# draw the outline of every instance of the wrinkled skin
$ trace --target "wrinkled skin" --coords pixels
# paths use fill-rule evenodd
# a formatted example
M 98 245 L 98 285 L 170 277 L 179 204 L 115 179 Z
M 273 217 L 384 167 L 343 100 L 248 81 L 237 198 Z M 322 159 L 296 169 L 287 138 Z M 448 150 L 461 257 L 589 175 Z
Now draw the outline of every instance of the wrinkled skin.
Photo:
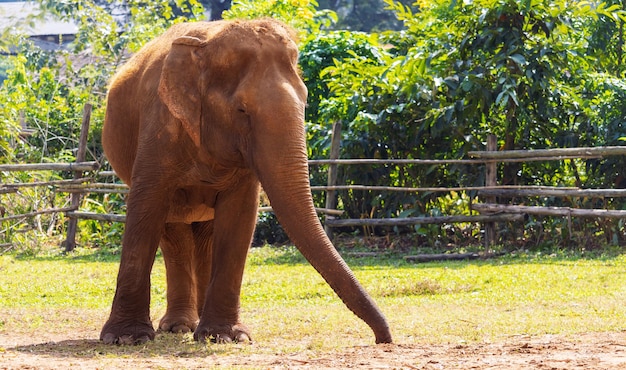
M 251 340 L 249 330 L 240 322 L 239 311 L 242 276 L 256 221 L 260 183 L 264 188 L 279 219 L 298 248 L 352 311 L 373 329 L 377 343 L 391 342 L 392 338 L 384 317 L 327 238 L 315 213 L 310 192 L 304 129 L 304 113 L 307 91 L 297 72 L 297 50 L 292 30 L 274 20 L 178 24 L 147 45 L 118 72 L 111 83 L 103 133 L 103 145 L 109 161 L 117 173 L 130 187 L 127 203 L 127 218 L 116 290 L 109 319 L 102 329 L 101 338 L 105 343 L 129 344 L 146 342 L 156 336 L 149 315 L 150 293 L 150 274 L 158 246 L 162 248 L 167 272 L 167 310 L 159 325 L 161 331 L 194 332 L 195 340 L 225 342 Z

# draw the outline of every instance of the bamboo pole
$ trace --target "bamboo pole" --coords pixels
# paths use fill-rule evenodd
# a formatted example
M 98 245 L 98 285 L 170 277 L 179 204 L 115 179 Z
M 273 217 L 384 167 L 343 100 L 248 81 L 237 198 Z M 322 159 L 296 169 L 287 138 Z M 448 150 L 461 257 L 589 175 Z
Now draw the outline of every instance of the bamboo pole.
M 332 164 L 337 165 L 375 165 L 398 164 L 407 164 L 430 165 L 453 164 L 480 164 L 485 163 L 485 160 L 475 159 L 454 159 L 446 160 L 424 159 L 311 159 L 307 161 L 309 165 L 328 165 Z
M 113 189 L 127 189 L 128 191 L 128 187 L 126 184 L 114 183 L 90 183 L 86 184 L 70 185 L 65 188 L 97 188 L 108 189 L 106 188 Z
M 105 194 L 110 193 L 114 193 L 125 194 L 129 192 L 129 188 L 126 184 L 104 183 L 88 183 L 86 184 L 80 184 L 64 186 L 58 188 L 57 191 L 67 193 L 103 193 Z
M 345 212 L 341 210 L 340 210 L 324 208 L 320 208 L 316 207 L 315 209 L 317 213 L 320 213 L 335 216 L 340 216 Z M 265 207 L 260 207 L 258 208 L 258 212 L 273 212 L 273 208 L 268 206 L 263 206 Z
M 569 148 L 540 149 L 530 150 L 525 150 L 489 151 L 474 151 L 468 152 L 468 156 L 476 158 L 498 160 L 515 158 L 519 159 L 534 158 L 543 158 L 543 159 L 560 156 L 566 156 L 578 158 L 583 157 L 599 157 L 617 155 L 626 155 L 626 146 L 607 146 L 605 147 L 591 147 Z
M 108 214 L 102 214 L 91 212 L 84 212 L 72 211 L 65 214 L 71 219 L 89 219 L 102 221 L 119 222 L 125 222 L 126 218 L 126 215 Z
M 587 209 L 583 209 L 566 207 L 527 206 L 498 204 L 490 204 L 484 203 L 482 204 L 475 204 L 474 209 L 482 213 L 522 214 L 528 214 L 548 216 L 579 217 L 600 218 L 598 217 L 611 218 L 626 218 L 626 210 Z
M 14 189 L 15 192 L 20 188 L 28 188 L 46 186 L 61 186 L 66 185 L 71 186 L 76 184 L 80 184 L 83 182 L 90 181 L 90 178 L 80 178 L 82 179 L 58 180 L 46 181 L 27 183 L 18 183 L 4 184 L 0 185 L 0 194 L 3 189 Z
M 414 159 L 339 159 L 335 160 L 327 159 L 312 159 L 308 161 L 309 165 L 324 165 L 328 164 L 347 165 L 387 165 L 391 164 L 402 165 L 407 165 L 411 164 L 416 165 L 433 165 L 456 164 L 482 164 L 496 160 L 499 162 L 520 162 L 543 161 L 558 161 L 568 159 L 578 159 L 583 158 L 587 159 L 594 158 L 602 158 L 602 155 L 593 154 L 588 155 L 562 155 L 549 157 L 541 156 L 533 156 L 521 158 L 514 157 L 508 158 L 499 158 L 495 159 L 489 158 L 478 157 L 478 159 Z M 486 153 L 481 151 L 474 151 L 469 154 Z M 503 153 L 502 151 L 497 153 Z
M 516 158 L 486 159 L 480 160 L 485 163 L 492 162 L 509 163 L 513 163 L 524 162 L 522 163 L 531 162 L 535 162 L 539 161 L 543 162 L 552 161 L 557 161 L 577 159 L 600 159 L 604 157 L 597 155 L 575 155 L 573 156 L 565 156 L 543 157 L 538 157 Z
M 487 192 L 492 191 L 496 192 L 501 189 L 505 192 L 508 190 L 520 190 L 527 189 L 531 192 L 540 192 L 544 189 L 549 192 L 552 189 L 558 189 L 562 191 L 573 190 L 582 190 L 574 187 L 558 187 L 558 188 L 546 186 L 512 186 L 506 185 L 486 187 L 482 186 L 454 187 L 446 188 L 424 187 L 398 187 L 355 185 L 336 185 L 334 186 L 312 186 L 311 191 L 342 190 L 362 190 L 385 191 L 408 192 L 451 192 L 470 191 Z M 124 193 L 128 190 L 128 186 L 124 184 L 112 183 L 96 183 L 82 184 L 91 180 L 91 178 L 82 178 L 75 180 L 56 180 L 47 182 L 27 183 L 5 184 L 0 185 L 0 194 L 4 192 L 15 192 L 17 188 L 25 187 L 48 186 L 60 186 L 56 191 L 63 192 L 93 192 L 104 193 L 108 190 L 113 193 Z M 622 189 L 604 189 L 608 193 L 604 196 L 621 196 Z M 592 189 L 598 191 L 599 194 L 602 189 Z
M 79 145 L 76 157 L 76 162 L 84 162 L 86 155 L 88 136 L 92 107 L 91 104 L 87 103 L 84 108 L 80 134 Z M 67 232 L 67 237 L 64 243 L 65 251 L 69 252 L 75 249 L 76 245 L 75 238 L 77 230 L 77 218 L 70 218 L 68 223 Z M 81 199 L 81 193 L 73 193 L 71 197 L 71 206 L 76 209 L 78 209 Z M 74 175 L 74 179 L 78 179 L 82 177 L 82 171 L 75 171 Z
M 330 189 L 335 190 L 361 190 L 384 191 L 407 192 L 449 192 L 456 191 L 454 192 L 469 191 L 477 191 L 485 189 L 495 189 L 518 188 L 549 188 L 551 187 L 535 186 L 508 186 L 504 185 L 498 186 L 492 186 L 488 187 L 484 186 L 451 187 L 397 187 L 379 186 L 357 185 L 338 185 L 334 186 L 311 186 L 311 191 L 325 191 Z M 575 190 L 579 188 L 571 188 Z
M 497 185 L 497 162 L 489 162 L 485 164 L 485 186 L 489 187 Z M 484 226 L 484 244 L 486 251 L 495 244 L 496 238 L 496 234 L 495 223 L 491 222 L 487 222 Z M 497 137 L 491 133 L 487 138 L 487 142 L 486 147 L 487 151 L 497 151 Z M 486 201 L 495 203 L 496 199 L 495 197 L 489 196 Z
M 62 163 L 43 163 L 21 164 L 0 164 L 0 171 L 14 172 L 23 171 L 23 172 L 44 170 L 55 171 L 95 171 L 100 167 L 98 162 L 92 161 L 88 162 Z
M 449 187 L 397 187 L 379 186 L 357 185 L 337 185 L 335 186 L 311 186 L 311 191 L 324 191 L 329 189 L 338 190 L 361 190 L 384 191 L 409 192 L 448 192 L 475 191 L 479 191 L 487 189 L 553 189 L 556 187 L 546 186 L 524 185 L 506 185 L 484 186 Z M 565 189 L 580 190 L 577 187 L 559 187 L 559 189 Z
M 336 190 L 331 188 L 336 185 L 337 179 L 337 164 L 330 164 L 328 170 L 328 177 L 327 184 L 329 188 L 326 191 L 325 209 L 332 209 L 336 208 Z M 340 155 L 341 133 L 342 126 L 340 121 L 336 121 L 333 125 L 331 144 L 330 159 L 334 160 L 338 159 Z M 327 235 L 331 240 L 333 236 L 332 227 L 325 224 L 324 228 Z M 327 214 L 327 220 L 332 218 L 332 215 Z
M 39 211 L 35 211 L 27 213 L 16 215 L 7 216 L 0 218 L 0 222 L 3 221 L 19 219 L 37 216 L 37 215 L 57 213 L 63 213 L 72 211 L 76 209 L 75 207 L 66 207 L 62 208 L 53 208 Z
M 504 255 L 504 253 L 486 253 L 482 254 L 476 253 L 446 253 L 444 254 L 426 254 L 410 255 L 402 257 L 407 261 L 418 262 L 446 261 L 457 260 L 472 260 L 482 258 L 482 259 L 491 258 Z
M 126 194 L 130 191 L 127 189 L 114 189 L 92 188 L 59 188 L 56 192 L 75 194 L 87 194 L 91 193 L 102 194 Z
M 496 222 L 519 221 L 523 219 L 523 215 L 509 214 L 500 214 L 498 215 L 478 215 L 470 216 L 466 215 L 450 216 L 426 217 L 389 218 L 383 219 L 335 219 L 327 220 L 325 223 L 332 227 L 365 226 L 406 226 L 420 224 L 439 224 L 462 223 L 473 223 Z
M 530 197 L 534 196 L 543 197 L 585 197 L 594 198 L 617 197 L 626 197 L 626 189 L 581 189 L 557 188 L 543 189 L 484 189 L 478 191 L 478 195 L 488 196 L 511 197 Z
M 449 254 L 428 254 L 408 255 L 403 257 L 404 260 L 414 262 L 421 262 L 419 263 L 428 262 L 438 261 L 467 260 L 472 260 L 479 259 L 480 255 L 477 253 L 451 253 Z

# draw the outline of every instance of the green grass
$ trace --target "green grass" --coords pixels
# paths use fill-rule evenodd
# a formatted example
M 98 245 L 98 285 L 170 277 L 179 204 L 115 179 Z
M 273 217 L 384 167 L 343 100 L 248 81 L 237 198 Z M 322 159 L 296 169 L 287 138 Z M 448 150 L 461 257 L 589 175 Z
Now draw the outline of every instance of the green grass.
M 611 257 L 586 258 L 525 256 L 484 261 L 412 264 L 393 256 L 348 260 L 359 279 L 372 295 L 389 320 L 396 343 L 466 343 L 496 340 L 511 335 L 572 334 L 587 332 L 626 330 L 626 255 L 615 254 Z M 343 346 L 373 343 L 373 336 L 368 327 L 349 312 L 322 279 L 293 248 L 258 248 L 251 251 L 244 280 L 242 300 L 242 320 L 252 328 L 254 340 L 273 353 L 288 353 L 301 350 L 326 350 Z M 0 334 L 48 332 L 67 334 L 69 340 L 74 331 L 85 331 L 95 339 L 107 317 L 114 290 L 119 257 L 87 252 L 66 256 L 32 257 L 0 256 Z M 153 270 L 152 285 L 152 318 L 158 320 L 165 310 L 165 290 L 163 261 L 159 256 Z M 218 346 L 203 347 L 191 342 L 190 336 L 180 337 L 163 336 L 159 341 L 169 346 L 176 340 L 176 351 L 253 351 L 245 348 L 224 349 Z

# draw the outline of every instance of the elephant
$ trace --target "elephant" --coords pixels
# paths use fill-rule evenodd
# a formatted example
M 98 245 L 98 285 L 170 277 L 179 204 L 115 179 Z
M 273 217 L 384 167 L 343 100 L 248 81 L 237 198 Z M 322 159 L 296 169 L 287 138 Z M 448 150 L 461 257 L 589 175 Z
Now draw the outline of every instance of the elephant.
M 159 324 L 159 331 L 192 332 L 195 340 L 223 343 L 252 340 L 249 329 L 240 321 L 240 295 L 243 273 L 257 218 L 260 187 L 264 190 L 279 221 L 298 249 L 354 314 L 367 323 L 374 333 L 376 343 L 391 343 L 392 337 L 385 317 L 326 236 L 315 210 L 311 194 L 304 124 L 307 90 L 299 74 L 297 36 L 292 28 L 279 21 L 269 19 L 179 23 L 148 43 L 128 60 L 113 77 L 109 85 L 102 137 L 103 148 L 110 165 L 130 189 L 126 199 L 127 210 L 116 289 L 109 317 L 101 331 L 100 340 L 107 344 L 140 344 L 154 339 L 156 334 L 150 318 L 150 273 L 160 246 L 165 263 L 167 309 Z

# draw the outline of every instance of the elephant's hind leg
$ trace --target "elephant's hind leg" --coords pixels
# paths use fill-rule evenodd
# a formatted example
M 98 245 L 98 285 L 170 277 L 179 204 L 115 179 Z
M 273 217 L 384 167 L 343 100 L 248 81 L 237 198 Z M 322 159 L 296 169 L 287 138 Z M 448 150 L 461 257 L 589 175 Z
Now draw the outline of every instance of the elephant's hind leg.
M 193 332 L 198 324 L 197 289 L 194 261 L 194 240 L 191 225 L 180 223 L 168 223 L 165 228 L 165 232 L 161 240 L 161 247 L 166 265 L 167 287 L 167 308 L 166 313 L 160 321 L 159 329 L 163 331 L 180 332 Z

